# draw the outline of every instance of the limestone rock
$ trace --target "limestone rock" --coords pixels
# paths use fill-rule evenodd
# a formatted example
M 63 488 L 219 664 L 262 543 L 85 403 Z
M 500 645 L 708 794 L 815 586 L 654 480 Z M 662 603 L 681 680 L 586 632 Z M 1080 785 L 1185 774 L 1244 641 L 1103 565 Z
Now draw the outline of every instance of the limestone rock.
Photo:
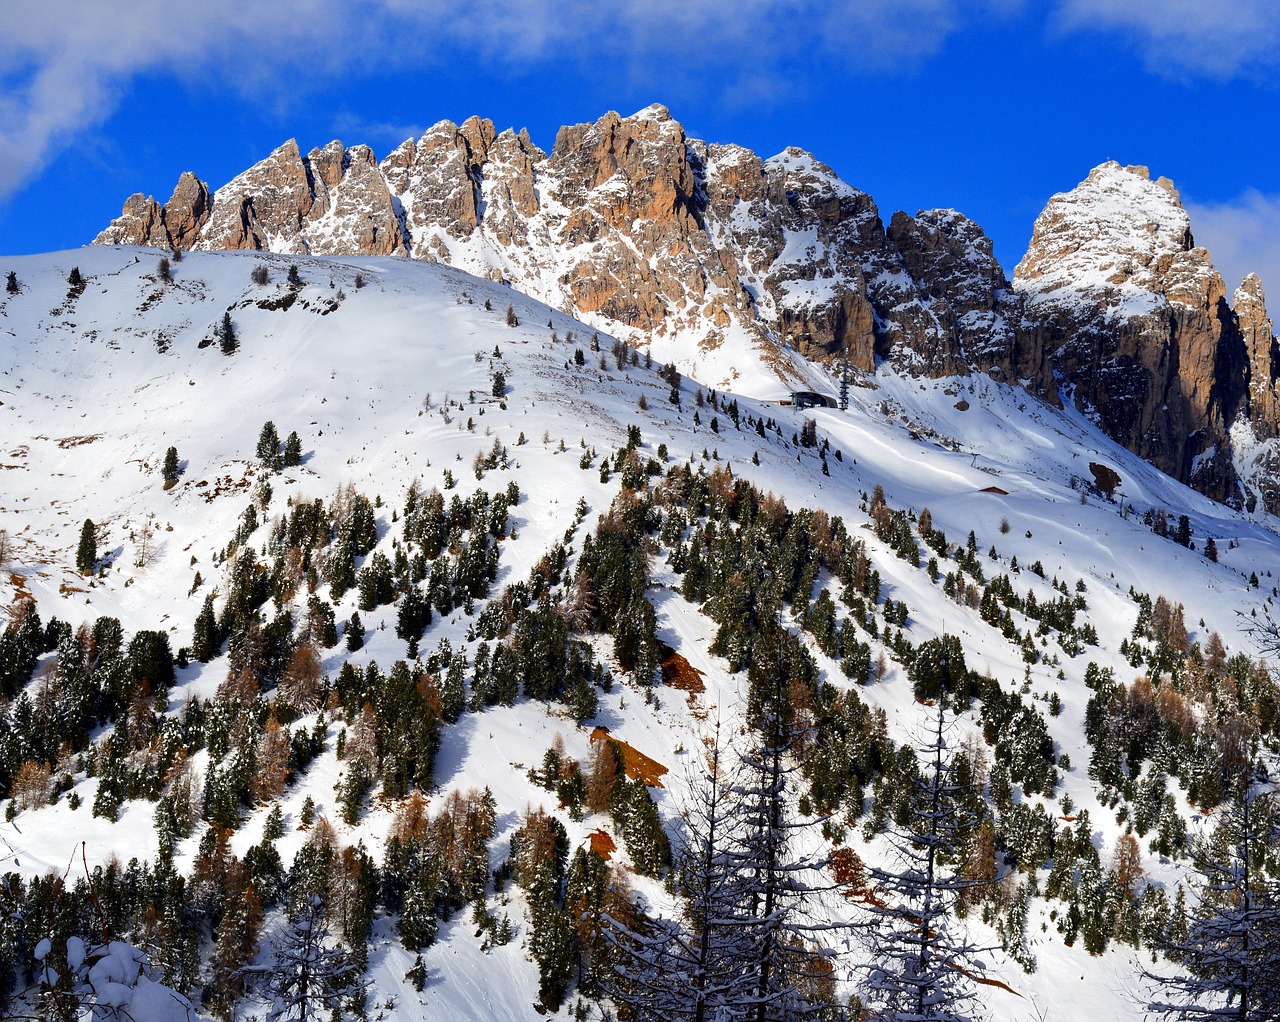
M 1073 387 L 1078 405 L 1092 413 L 1108 434 L 1168 473 L 1223 501 L 1238 496 L 1238 480 L 1232 467 L 1230 426 L 1254 404 L 1265 408 L 1274 389 L 1270 382 L 1253 396 L 1248 379 L 1253 360 L 1232 310 L 1225 301 L 1225 288 L 1206 251 L 1194 245 L 1189 217 L 1168 180 L 1151 181 L 1146 168 L 1125 168 L 1111 162 L 1095 168 L 1076 189 L 1053 197 L 1037 220 L 1029 250 L 1017 267 L 1014 284 L 1029 315 L 1046 329 L 1047 356 L 1059 378 Z M 1267 346 L 1256 336 L 1251 343 L 1254 350 Z
M 176 249 L 190 249 L 198 238 L 210 215 L 211 201 L 208 186 L 190 172 L 183 172 L 169 201 L 164 208 L 163 217 L 169 245 Z
M 811 365 L 844 360 L 866 375 L 886 361 L 901 372 L 935 377 L 984 372 L 1056 403 L 1059 381 L 1106 433 L 1169 473 L 1218 498 L 1270 501 L 1279 490 L 1264 467 L 1241 474 L 1239 445 L 1266 445 L 1280 433 L 1279 358 L 1260 283 L 1249 278 L 1228 304 L 1223 281 L 1191 234 L 1190 219 L 1173 184 L 1141 167 L 1101 164 L 1075 189 L 1049 199 L 1010 284 L 980 226 L 952 209 L 893 214 L 886 225 L 875 202 L 809 153 L 792 148 L 766 160 L 740 147 L 690 139 L 665 107 L 655 105 L 625 117 L 615 113 L 561 129 L 549 154 L 521 131 L 497 131 L 489 120 L 442 121 L 377 162 L 368 147 L 331 142 L 303 157 L 292 140 L 211 195 L 193 175 L 184 175 L 167 205 L 134 195 L 97 242 L 327 254 L 399 255 L 450 263 L 587 319 L 715 386 L 735 384 L 736 366 L 705 378 L 706 355 L 728 351 L 777 377 L 771 394 L 811 376 Z M 1252 463 L 1280 465 L 1280 453 L 1268 451 Z

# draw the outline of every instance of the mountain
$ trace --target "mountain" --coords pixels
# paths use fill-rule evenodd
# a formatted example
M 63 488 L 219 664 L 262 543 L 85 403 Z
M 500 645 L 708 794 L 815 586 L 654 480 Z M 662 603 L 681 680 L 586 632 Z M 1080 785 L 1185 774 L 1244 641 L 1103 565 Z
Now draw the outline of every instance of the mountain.
M 557 1014 L 568 1017 L 603 957 L 591 911 L 574 912 L 568 872 L 599 850 L 618 912 L 632 895 L 670 921 L 682 918 L 646 820 L 680 844 L 717 722 L 742 741 L 759 725 L 759 667 L 787 666 L 788 700 L 811 735 L 784 788 L 801 851 L 847 851 L 841 862 L 885 867 L 936 685 L 956 712 L 952 748 L 986 817 L 998 885 L 973 898 L 962 926 L 991 951 L 985 996 L 992 1018 L 1141 1016 L 1139 975 L 1188 881 L 1190 843 L 1214 828 L 1251 750 L 1273 765 L 1280 740 L 1280 694 L 1250 626 L 1274 613 L 1279 537 L 1255 519 L 1189 489 L 1108 437 L 1089 416 L 976 371 L 933 379 L 885 360 L 847 409 L 801 409 L 703 385 L 512 287 L 425 260 L 103 247 L 3 261 L 14 287 L 0 295 L 0 474 L 0 603 L 13 609 L 0 637 L 1 975 L 10 988 L 34 981 L 29 949 L 71 956 L 66 936 L 103 933 L 146 946 L 203 1013 L 228 1013 L 247 962 L 273 967 L 269 936 L 314 893 L 332 907 L 330 943 L 360 953 L 377 1017 L 513 1018 L 557 1011 L 555 976 L 568 987 Z M 833 939 L 831 995 L 866 993 L 862 931 Z M 862 920 L 866 892 L 845 876 L 841 890 L 811 895 L 807 918 Z M 601 780 L 601 748 L 617 748 L 634 773 L 615 805 L 576 786 Z M 96 548 L 85 571 L 75 569 L 87 520 Z M 450 874 L 466 830 L 470 880 Z M 540 863 L 565 870 L 549 888 Z
M 880 362 L 929 378 L 983 372 L 1051 401 L 1072 400 L 1114 438 L 1170 474 L 1221 501 L 1280 512 L 1276 439 L 1278 358 L 1259 281 L 1250 277 L 1230 303 L 1206 252 L 1194 246 L 1188 217 L 1172 185 L 1140 168 L 1103 164 L 1075 189 L 1049 200 L 1011 284 L 980 227 L 953 209 L 894 213 L 886 227 L 871 197 L 846 184 L 812 155 L 793 148 L 766 160 L 742 148 L 691 140 L 664 107 L 652 106 L 624 119 L 616 114 L 561 130 L 549 155 L 523 132 L 496 132 L 490 121 L 442 122 L 377 162 L 370 148 L 333 142 L 304 156 L 292 140 L 215 192 L 185 173 L 167 204 L 136 194 L 95 243 L 343 255 L 401 255 L 449 264 L 500 281 L 624 338 L 708 384 L 762 396 L 831 385 L 814 367 L 832 367 L 846 355 L 857 375 L 872 376 Z

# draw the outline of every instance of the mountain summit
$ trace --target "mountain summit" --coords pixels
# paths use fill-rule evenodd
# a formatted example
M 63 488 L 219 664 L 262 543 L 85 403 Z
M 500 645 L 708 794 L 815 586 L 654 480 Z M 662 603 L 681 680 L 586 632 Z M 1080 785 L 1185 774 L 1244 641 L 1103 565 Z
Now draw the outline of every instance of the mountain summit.
M 1073 190 L 1053 197 L 1036 222 L 1030 247 L 1010 283 L 980 226 L 954 210 L 897 211 L 886 226 L 872 197 L 848 184 L 812 155 L 793 147 L 767 160 L 741 147 L 692 140 L 664 107 L 655 104 L 627 118 L 611 112 L 594 123 L 562 127 L 548 155 L 523 131 L 496 131 L 490 120 L 442 121 L 377 162 L 370 148 L 333 142 L 304 156 L 293 139 L 212 194 L 193 174 L 184 174 L 168 204 L 136 194 L 94 243 L 214 250 L 249 249 L 316 255 L 397 255 L 445 263 L 505 284 L 614 333 L 705 382 L 760 396 L 778 396 L 795 387 L 830 388 L 823 372 L 846 356 L 857 373 L 870 376 L 882 360 L 909 374 L 936 378 L 982 371 L 1052 402 L 1072 401 L 1114 438 L 1167 472 L 1221 501 L 1280 511 L 1275 465 L 1277 356 L 1260 283 L 1248 280 L 1232 306 L 1205 250 L 1194 247 L 1188 216 L 1172 184 L 1139 168 L 1103 163 Z

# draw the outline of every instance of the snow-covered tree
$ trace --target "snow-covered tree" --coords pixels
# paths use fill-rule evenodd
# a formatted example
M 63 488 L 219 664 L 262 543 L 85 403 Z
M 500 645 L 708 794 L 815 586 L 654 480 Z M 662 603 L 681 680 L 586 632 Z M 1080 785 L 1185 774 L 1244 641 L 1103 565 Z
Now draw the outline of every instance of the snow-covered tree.
M 766 608 L 749 657 L 749 729 L 737 747 L 713 743 L 707 774 L 696 781 L 684 816 L 687 830 L 676 859 L 676 890 L 687 899 L 684 919 L 642 918 L 631 926 L 615 927 L 619 976 L 612 992 L 646 1018 L 716 1022 L 739 1019 L 754 1022 L 842 1016 L 832 994 L 830 957 L 816 942 L 844 925 L 819 909 L 822 893 L 835 885 L 825 877 L 826 858 L 795 853 L 795 833 L 813 823 L 795 819 L 792 785 L 800 743 L 805 734 L 806 665 L 813 666 L 801 645 Z
M 267 1006 L 266 1022 L 324 1019 L 363 997 L 363 988 L 350 954 L 345 949 L 331 944 L 324 905 L 319 896 L 312 895 L 297 914 L 292 917 L 269 939 L 265 962 L 247 967 L 243 972 L 249 992 Z
M 978 822 L 965 808 L 965 789 L 956 780 L 943 692 L 939 694 L 933 728 L 923 751 L 928 757 L 926 771 L 913 782 L 907 825 L 889 831 L 895 862 L 888 866 L 867 868 L 875 897 L 866 901 L 871 920 L 866 932 L 871 950 L 861 994 L 872 1018 L 886 1022 L 971 1022 L 985 1014 L 975 992 L 975 973 L 981 970 L 977 949 L 955 925 L 955 908 L 960 895 L 985 880 L 974 880 L 975 871 L 966 869 L 966 848 Z
M 748 826 L 743 804 L 735 789 L 732 761 L 721 748 L 718 734 L 709 751 L 704 776 L 696 778 L 683 812 L 686 828 L 674 868 L 678 888 L 687 900 L 684 918 L 642 917 L 630 922 L 612 918 L 609 938 L 616 952 L 616 977 L 606 984 L 609 993 L 644 1017 L 670 1022 L 689 1020 L 699 1022 L 725 1017 L 743 1017 L 744 1006 L 750 1002 L 754 977 L 750 969 L 754 921 L 745 911 L 749 900 L 745 877 L 728 851 L 731 843 L 741 839 Z
M 1199 877 L 1198 903 L 1182 918 L 1174 917 L 1159 948 L 1182 969 L 1174 974 L 1145 973 L 1149 991 L 1147 1017 L 1174 1022 L 1257 1022 L 1280 1019 L 1280 884 L 1274 874 L 1274 850 L 1280 842 L 1280 806 L 1274 792 L 1262 790 L 1257 777 L 1245 779 L 1233 800 L 1223 807 L 1215 832 L 1196 846 L 1191 857 Z

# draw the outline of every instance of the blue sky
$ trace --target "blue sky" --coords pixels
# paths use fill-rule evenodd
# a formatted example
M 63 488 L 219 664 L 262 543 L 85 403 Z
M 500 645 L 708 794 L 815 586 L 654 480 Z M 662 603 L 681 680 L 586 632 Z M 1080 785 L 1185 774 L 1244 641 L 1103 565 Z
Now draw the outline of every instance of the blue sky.
M 1191 212 L 1198 242 L 1208 245 L 1230 286 L 1251 268 L 1280 292 L 1280 161 L 1275 136 L 1280 56 L 1280 5 L 1266 0 L 630 0 L 280 0 L 254 6 L 229 0 L 134 0 L 127 6 L 96 0 L 11 0 L 0 9 L 0 253 L 19 254 L 84 245 L 137 190 L 166 200 L 182 170 L 190 169 L 215 188 L 292 136 L 305 151 L 335 138 L 372 145 L 378 156 L 441 119 L 481 114 L 502 127 L 525 127 L 548 150 L 559 126 L 664 102 L 692 137 L 741 144 L 766 156 L 794 144 L 811 151 L 876 200 L 886 221 L 896 208 L 957 207 L 985 227 L 1007 268 L 1023 254 L 1035 216 L 1052 193 L 1072 187 L 1103 159 L 1142 164 L 1174 180 Z

